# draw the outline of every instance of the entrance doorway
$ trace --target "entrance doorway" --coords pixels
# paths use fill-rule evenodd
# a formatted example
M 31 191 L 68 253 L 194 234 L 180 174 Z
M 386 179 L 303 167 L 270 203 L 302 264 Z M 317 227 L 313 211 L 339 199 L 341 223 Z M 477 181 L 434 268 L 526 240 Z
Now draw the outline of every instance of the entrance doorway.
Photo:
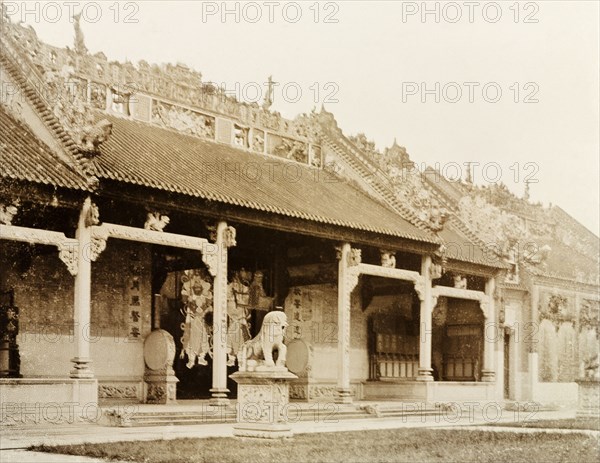
M 154 299 L 154 313 L 155 324 L 171 334 L 175 342 L 176 352 L 173 368 L 179 381 L 177 385 L 177 399 L 205 399 L 210 397 L 210 390 L 212 383 L 212 359 L 210 355 L 212 340 L 212 279 L 206 269 L 198 268 L 196 269 L 167 271 L 164 281 Z

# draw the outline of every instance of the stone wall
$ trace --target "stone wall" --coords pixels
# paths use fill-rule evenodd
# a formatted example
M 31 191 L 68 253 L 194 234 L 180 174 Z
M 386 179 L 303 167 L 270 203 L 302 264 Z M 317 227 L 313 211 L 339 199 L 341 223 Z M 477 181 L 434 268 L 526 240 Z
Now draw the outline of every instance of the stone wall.
M 289 339 L 300 338 L 313 347 L 313 362 L 311 366 L 310 377 L 316 381 L 325 382 L 331 382 L 334 386 L 337 379 L 337 342 L 338 338 L 337 307 L 337 285 L 329 284 L 314 285 L 291 288 L 285 303 L 285 309 L 290 325 L 288 329 L 288 335 Z M 351 309 L 351 345 L 350 355 L 351 377 L 352 382 L 368 380 L 367 321 L 361 308 L 357 290 L 353 293 Z
M 151 306 L 151 263 L 149 246 L 110 239 L 106 250 L 92 266 L 92 293 L 91 326 L 83 328 L 91 343 L 92 368 L 99 382 L 140 382 L 144 372 L 143 353 L 143 339 L 150 332 Z M 3 289 L 14 288 L 16 305 L 20 308 L 20 330 L 18 340 L 21 363 L 21 374 L 25 377 L 44 377 L 48 378 L 68 376 L 72 366 L 70 359 L 74 357 L 73 296 L 74 278 L 70 275 L 53 248 L 44 248 L 45 253 L 32 256 L 30 265 L 23 265 L 23 255 L 15 251 L 16 247 L 3 243 L 0 248 L 3 265 L 0 269 L 0 283 Z M 140 288 L 132 291 L 133 286 Z

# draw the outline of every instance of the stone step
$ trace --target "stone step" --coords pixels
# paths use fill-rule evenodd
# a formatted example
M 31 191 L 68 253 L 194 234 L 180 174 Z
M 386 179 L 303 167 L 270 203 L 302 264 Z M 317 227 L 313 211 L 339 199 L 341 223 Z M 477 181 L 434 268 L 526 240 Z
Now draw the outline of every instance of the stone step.
M 236 422 L 236 410 L 231 408 L 223 411 L 211 412 L 187 410 L 177 411 L 172 410 L 158 411 L 138 411 L 126 417 L 125 421 L 107 419 L 105 422 L 110 426 L 133 426 L 137 427 L 146 426 L 187 425 Z M 372 418 L 376 417 L 362 409 L 354 407 L 344 407 L 336 410 L 331 408 L 304 407 L 290 407 L 289 412 L 291 421 L 311 421 L 336 422 L 342 420 Z M 110 409 L 106 409 L 104 415 L 110 415 Z
M 332 409 L 306 406 L 290 409 L 290 420 L 295 421 L 336 422 L 344 420 L 387 418 L 393 418 L 411 416 L 424 416 L 438 414 L 440 409 L 433 407 L 414 407 L 409 404 L 397 404 L 393 405 L 368 405 L 344 407 L 336 410 Z M 232 423 L 236 421 L 236 410 L 231 408 L 217 413 L 208 413 L 201 411 L 138 411 L 128 418 L 126 425 L 135 427 L 181 425 L 196 425 L 222 423 Z M 124 425 L 113 422 L 109 425 L 115 426 Z

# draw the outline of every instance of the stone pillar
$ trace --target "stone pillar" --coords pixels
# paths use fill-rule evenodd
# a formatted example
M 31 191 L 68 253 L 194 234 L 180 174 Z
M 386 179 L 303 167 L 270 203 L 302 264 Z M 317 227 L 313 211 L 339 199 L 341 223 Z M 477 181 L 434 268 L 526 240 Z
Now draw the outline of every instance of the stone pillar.
M 215 260 L 216 268 L 216 274 L 214 278 L 213 299 L 213 351 L 211 400 L 212 405 L 226 406 L 229 402 L 227 395 L 229 391 L 227 388 L 227 284 L 228 262 L 228 245 L 233 245 L 227 240 L 228 227 L 226 222 L 222 221 L 218 223 L 216 231 L 216 245 L 217 259 Z
M 352 403 L 352 392 L 350 386 L 350 323 L 351 301 L 351 293 L 358 281 L 358 270 L 351 268 L 360 263 L 360 250 L 352 249 L 350 243 L 344 243 L 338 250 L 338 256 L 339 261 L 338 268 L 338 353 L 337 392 L 335 399 L 335 403 Z
M 498 337 L 502 332 L 499 328 L 495 314 L 495 301 L 494 297 L 495 287 L 495 281 L 493 277 L 486 280 L 485 291 L 487 302 L 484 306 L 487 306 L 487 311 L 484 330 L 484 349 L 482 375 L 482 382 L 495 382 L 495 361 L 494 361 L 496 341 Z
M 94 207 L 89 196 L 84 202 L 79 218 L 76 236 L 78 243 L 77 249 L 78 269 L 74 284 L 74 334 L 75 356 L 71 361 L 75 365 L 69 374 L 73 378 L 93 378 L 93 373 L 90 367 L 91 360 L 90 355 L 90 347 L 91 291 L 91 219 Z
M 529 400 L 536 400 L 539 380 L 538 346 L 537 329 L 535 329 L 529 346 L 528 371 L 529 393 Z M 533 285 L 531 292 L 531 306 L 530 310 L 531 316 L 531 329 L 536 328 L 539 328 L 539 317 L 538 313 L 539 297 L 539 286 Z
M 430 256 L 422 256 L 421 275 L 422 281 L 418 288 L 418 293 L 420 300 L 420 325 L 419 348 L 419 367 L 417 381 L 433 381 L 431 362 L 432 356 L 432 318 L 433 306 L 431 271 L 432 260 Z

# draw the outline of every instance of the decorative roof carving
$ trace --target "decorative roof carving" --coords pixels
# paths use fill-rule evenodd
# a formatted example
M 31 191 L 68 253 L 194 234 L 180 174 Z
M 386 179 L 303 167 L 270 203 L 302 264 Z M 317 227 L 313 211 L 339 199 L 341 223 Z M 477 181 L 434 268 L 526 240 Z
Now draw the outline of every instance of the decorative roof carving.
M 112 123 L 105 119 L 101 119 L 98 123 L 83 126 L 79 133 L 79 143 L 81 150 L 89 156 L 94 156 L 99 154 L 99 149 L 101 144 L 108 140 L 112 132 Z
M 425 184 L 415 165 L 411 160 L 405 148 L 397 144 L 396 139 L 391 146 L 385 149 L 383 153 L 376 148 L 374 142 L 367 139 L 363 133 L 348 137 L 355 147 L 364 153 L 366 158 L 382 173 L 394 193 L 411 209 L 418 219 L 422 222 L 433 232 L 441 231 L 451 212 L 446 209 Z
M 594 329 L 600 334 L 600 302 L 596 300 L 583 299 L 580 306 L 579 321 L 579 329 L 587 328 Z
M 38 92 L 73 139 L 85 153 L 93 153 L 110 133 L 108 125 L 95 126 L 91 109 L 110 110 L 145 121 L 211 140 L 215 139 L 216 117 L 222 117 L 239 126 L 238 130 L 254 129 L 243 143 L 239 143 L 239 137 L 232 137 L 236 145 L 261 153 L 265 153 L 265 146 L 272 146 L 270 154 L 320 166 L 320 158 L 313 162 L 309 152 L 309 144 L 320 144 L 319 129 L 315 114 L 301 115 L 293 120 L 284 119 L 280 114 L 269 109 L 271 104 L 246 103 L 239 101 L 227 90 L 209 82 L 202 82 L 202 74 L 182 64 L 155 65 L 142 60 L 136 65 L 130 62 L 121 63 L 108 60 L 103 53 L 90 54 L 85 47 L 81 30 L 75 17 L 76 50 L 56 48 L 39 41 L 33 29 L 8 23 L 1 33 L 8 45 L 10 55 L 14 57 L 25 74 L 29 76 Z M 267 98 L 272 101 L 273 82 L 270 78 Z M 134 94 L 140 97 L 132 111 L 130 97 Z M 149 100 L 142 100 L 145 95 Z
M 561 294 L 548 294 L 541 298 L 538 308 L 540 319 L 545 319 L 551 321 L 557 328 L 563 322 L 575 322 L 575 316 L 573 304 L 571 299 Z
M 12 221 L 18 212 L 19 201 L 18 200 L 6 205 L 0 203 L 0 225 L 12 225 Z
M 396 258 L 395 253 L 394 251 L 384 250 L 380 250 L 381 262 L 381 266 L 387 268 L 395 268 L 396 266 Z
M 144 225 L 144 229 L 149 230 L 163 232 L 164 228 L 170 223 L 170 218 L 166 215 L 164 215 L 159 212 L 149 212 L 147 215 L 147 219 Z
M 82 12 L 74 15 L 73 18 L 75 34 L 74 48 L 75 52 L 79 55 L 85 55 L 89 52 L 86 46 L 85 47 L 84 36 L 81 28 L 80 21 Z

